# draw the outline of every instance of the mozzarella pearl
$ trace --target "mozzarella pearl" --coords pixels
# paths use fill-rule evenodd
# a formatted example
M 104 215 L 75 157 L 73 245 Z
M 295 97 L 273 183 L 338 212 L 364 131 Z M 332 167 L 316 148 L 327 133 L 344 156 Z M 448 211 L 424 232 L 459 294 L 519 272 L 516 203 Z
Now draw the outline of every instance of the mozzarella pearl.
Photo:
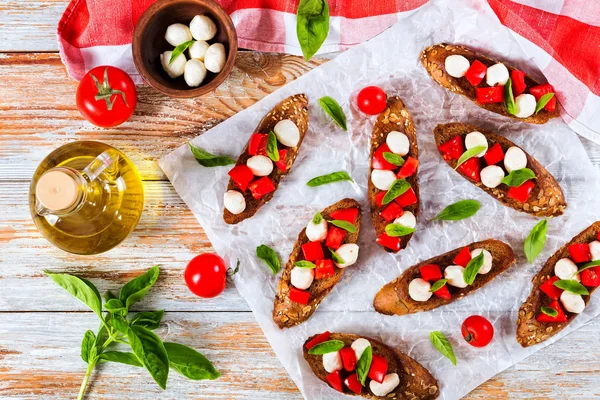
M 464 76 L 470 66 L 468 59 L 461 55 L 450 55 L 445 60 L 445 69 L 448 74 L 456 78 L 460 78 Z
M 292 120 L 286 119 L 278 122 L 273 129 L 274 132 L 279 142 L 286 146 L 291 147 L 296 147 L 300 139 L 300 135 L 299 130 L 296 124 Z
M 220 43 L 215 43 L 210 46 L 206 51 L 204 61 L 206 69 L 214 73 L 219 73 L 223 68 L 225 64 L 226 59 L 226 55 L 224 46 Z
M 537 102 L 534 96 L 530 94 L 521 94 L 515 98 L 515 103 L 517 110 L 516 116 L 519 118 L 526 118 L 534 114 L 536 108 Z
M 517 147 L 513 146 L 508 149 L 505 155 L 504 161 L 504 165 L 506 169 L 509 173 L 515 170 L 524 169 L 527 165 L 527 159 L 526 155 L 523 150 Z
M 408 290 L 409 292 L 409 296 L 415 301 L 423 302 L 429 300 L 433 294 L 430 290 L 431 290 L 431 284 L 423 279 L 417 278 L 412 280 L 409 284 Z
M 342 362 L 341 357 L 338 350 L 337 352 L 332 352 L 323 354 L 323 365 L 325 370 L 329 373 L 331 373 L 342 369 Z
M 483 263 L 479 271 L 477 272 L 480 274 L 486 274 L 491 271 L 493 258 L 491 254 L 488 250 L 482 249 L 476 249 L 472 251 L 471 252 L 471 258 L 474 258 L 483 252 L 484 256 Z
M 234 190 L 230 190 L 224 193 L 224 206 L 227 210 L 233 214 L 238 214 L 244 211 L 246 207 L 246 203 L 243 194 L 238 191 Z
M 480 146 L 484 146 L 485 148 L 483 151 L 475 155 L 475 157 L 482 157 L 486 152 L 488 148 L 488 142 L 486 137 L 481 132 L 475 131 L 467 134 L 465 138 L 465 145 L 467 149 L 469 149 Z
M 509 72 L 506 66 L 501 63 L 497 63 L 487 69 L 486 76 L 486 83 L 490 86 L 494 86 L 496 85 L 505 86 L 509 78 Z
M 202 15 L 196 15 L 190 23 L 190 27 L 189 29 L 194 39 L 199 40 L 206 41 L 212 39 L 215 35 L 217 31 L 217 28 L 215 24 L 208 16 Z
M 206 69 L 201 61 L 195 59 L 187 60 L 184 71 L 184 79 L 189 87 L 198 87 L 202 82 L 206 76 Z
M 295 287 L 302 290 L 308 289 L 312 283 L 314 278 L 314 270 L 311 268 L 306 268 L 294 267 L 291 271 L 291 284 Z
M 173 51 L 166 51 L 161 54 L 160 58 L 162 67 L 166 71 L 170 78 L 176 78 L 184 74 L 186 64 L 186 60 L 185 55 L 181 54 L 175 58 L 169 66 L 169 62 Z
M 353 349 L 355 353 L 356 359 L 358 361 L 362 355 L 362 354 L 366 348 L 371 346 L 369 341 L 368 340 L 363 338 L 358 338 L 360 339 L 356 339 L 351 345 L 352 350 Z
M 336 251 L 337 255 L 344 260 L 344 263 L 335 264 L 340 268 L 345 268 L 349 266 L 354 264 L 357 260 L 359 251 L 359 245 L 352 243 L 347 243 L 341 245 Z
M 328 231 L 328 225 L 327 221 L 323 218 L 320 223 L 314 224 L 312 220 L 309 222 L 306 228 L 305 233 L 308 238 L 311 242 L 321 241 L 326 239 Z
M 568 258 L 564 258 L 557 261 L 554 268 L 554 272 L 556 276 L 562 280 L 575 280 L 580 281 L 580 275 L 578 274 L 574 276 L 578 270 L 577 266 L 573 261 Z
M 590 251 L 592 258 L 593 261 L 598 260 L 600 260 L 600 242 L 598 241 L 594 241 L 590 243 L 589 248 L 590 246 Z
M 204 61 L 206 52 L 210 45 L 207 42 L 203 41 L 196 41 L 188 48 L 188 52 L 191 59 L 197 59 L 201 61 Z
M 396 131 L 391 131 L 386 138 L 386 143 L 392 152 L 399 155 L 404 156 L 409 152 L 410 147 L 410 143 L 408 137 L 404 134 L 400 132 Z
M 566 311 L 573 313 L 579 314 L 583 311 L 585 307 L 585 303 L 581 295 L 576 294 L 566 291 L 565 291 L 560 295 L 560 300 Z
M 369 384 L 369 388 L 374 395 L 379 397 L 384 396 L 390 393 L 399 385 L 400 381 L 399 377 L 397 373 L 393 373 L 391 374 L 387 374 L 384 378 L 382 383 L 378 383 L 378 382 L 372 379 Z
M 192 34 L 189 28 L 185 25 L 180 23 L 176 23 L 169 26 L 166 31 L 165 36 L 166 41 L 170 44 L 175 47 L 182 43 L 192 40 Z
M 413 213 L 409 211 L 405 211 L 401 216 L 394 221 L 394 224 L 399 224 L 406 227 L 411 228 L 415 228 L 416 224 L 416 219 Z
M 376 188 L 380 190 L 388 190 L 396 179 L 396 176 L 393 171 L 387 170 L 382 170 L 374 169 L 371 174 L 371 181 Z
M 460 288 L 464 288 L 468 286 L 464 279 L 463 274 L 465 269 L 461 266 L 455 265 L 451 265 L 444 269 L 444 276 L 448 281 L 447 283 L 452 286 Z
M 495 165 L 491 165 L 482 169 L 480 173 L 481 181 L 485 186 L 489 188 L 493 188 L 497 187 L 505 176 L 504 170 L 500 167 Z
M 256 155 L 251 157 L 247 161 L 247 166 L 255 176 L 268 176 L 273 170 L 273 163 L 270 158 L 262 155 Z

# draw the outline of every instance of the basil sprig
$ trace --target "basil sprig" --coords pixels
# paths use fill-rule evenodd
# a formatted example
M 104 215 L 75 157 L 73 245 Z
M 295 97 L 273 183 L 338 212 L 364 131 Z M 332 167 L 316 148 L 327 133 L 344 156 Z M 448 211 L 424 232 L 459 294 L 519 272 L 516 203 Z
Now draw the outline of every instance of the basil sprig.
M 405 162 L 404 158 L 397 154 L 390 152 L 384 152 L 383 154 L 383 158 L 388 162 L 394 165 L 398 166 L 402 166 Z
M 235 160 L 227 156 L 222 156 L 214 155 L 198 147 L 193 146 L 189 141 L 188 144 L 193 155 L 196 159 L 198 163 L 204 167 L 209 167 L 224 166 L 228 165 L 235 164 Z
M 546 241 L 547 227 L 547 220 L 545 219 L 536 224 L 530 232 L 524 242 L 524 251 L 529 263 L 533 264 L 534 261 L 543 249 Z
M 433 345 L 440 353 L 446 357 L 451 361 L 454 366 L 457 362 L 452 346 L 448 340 L 441 331 L 434 331 L 430 333 L 430 340 Z
M 320 176 L 313 178 L 307 182 L 307 186 L 311 187 L 315 187 L 344 180 L 353 181 L 347 172 L 343 171 L 334 172 L 329 174 Z
M 278 162 L 280 159 L 276 136 L 274 132 L 270 131 L 267 138 L 267 144 L 266 148 L 267 154 L 270 159 L 275 162 Z
M 301 261 L 297 261 L 293 264 L 297 267 L 302 268 L 307 268 L 312 269 L 316 268 L 316 265 L 313 263 L 309 261 L 303 260 L 299 260 Z
M 396 179 L 392 184 L 384 196 L 382 200 L 382 205 L 387 205 L 396 198 L 403 194 L 411 188 L 410 183 L 404 179 Z
M 175 47 L 173 51 L 169 60 L 169 64 L 167 65 L 171 65 L 174 60 L 180 55 L 186 51 L 188 47 L 192 45 L 194 42 L 194 40 L 189 40 L 191 41 L 184 42 Z
M 589 295 L 589 290 L 579 282 L 575 280 L 559 280 L 554 282 L 554 286 L 574 294 L 583 295 Z
M 469 149 L 464 152 L 460 157 L 454 169 L 456 170 L 457 168 L 465 162 L 472 158 L 483 151 L 485 151 L 487 147 L 485 146 L 476 146 L 474 147 Z
M 337 125 L 341 127 L 345 131 L 347 131 L 346 121 L 346 117 L 341 107 L 336 100 L 328 96 L 324 96 L 319 99 L 319 103 L 321 107 L 334 121 Z
M 512 80 L 509 78 L 507 82 L 504 87 L 504 104 L 508 113 L 512 115 L 517 115 L 518 111 L 515 101 L 512 89 Z
M 415 232 L 415 229 L 399 224 L 393 223 L 389 223 L 391 224 L 386 225 L 385 230 L 386 234 L 391 237 L 400 237 L 405 236 L 411 234 Z
M 256 253 L 257 257 L 261 259 L 271 270 L 272 274 L 277 274 L 281 268 L 279 259 L 275 251 L 269 247 L 265 245 L 261 245 L 256 248 Z
M 463 278 L 468 285 L 472 285 L 479 271 L 483 264 L 484 258 L 483 250 L 480 254 L 470 260 L 467 266 L 463 272 Z
M 445 286 L 448 280 L 446 279 L 439 279 L 434 283 L 429 291 L 430 292 L 435 292 Z
M 460 220 L 468 218 L 476 214 L 480 208 L 480 204 L 477 200 L 466 199 L 454 203 L 446 207 L 433 219 L 448 220 Z
M 357 363 L 357 376 L 362 386 L 365 386 L 367 376 L 371 366 L 372 360 L 372 346 L 367 346 L 364 350 L 359 359 Z
M 297 23 L 296 26 L 296 31 L 302 52 L 306 61 L 307 61 L 317 52 L 328 35 L 329 29 L 329 8 L 326 0 L 300 0 L 296 14 Z
M 351 233 L 355 233 L 356 232 L 356 228 L 354 225 L 347 221 L 343 220 L 332 220 L 328 222 L 333 225 L 343 229 Z
M 312 223 L 316 225 L 320 223 L 323 219 L 323 217 L 321 213 L 319 212 L 317 212 L 314 216 L 312 220 Z
M 550 307 L 544 306 L 541 307 L 541 312 L 551 317 L 555 317 L 558 315 L 558 311 L 555 309 Z
M 571 276 L 573 277 L 579 274 L 585 270 L 599 266 L 600 266 L 600 260 L 595 260 L 586 264 L 575 273 Z
M 554 96 L 556 94 L 552 93 L 548 93 L 544 95 L 537 101 L 536 105 L 535 114 L 536 114 L 543 109 Z
M 336 253 L 334 249 L 329 248 L 329 250 L 331 254 L 332 260 L 337 264 L 345 264 L 345 260 Z
M 338 351 L 344 348 L 344 342 L 339 340 L 330 340 L 323 342 L 316 345 L 307 352 L 312 355 L 321 355 L 329 353 Z
M 521 185 L 528 180 L 532 179 L 536 179 L 536 175 L 531 169 L 527 168 L 521 168 L 523 169 L 513 170 L 506 176 L 501 180 L 501 183 L 505 184 L 510 187 L 517 187 Z

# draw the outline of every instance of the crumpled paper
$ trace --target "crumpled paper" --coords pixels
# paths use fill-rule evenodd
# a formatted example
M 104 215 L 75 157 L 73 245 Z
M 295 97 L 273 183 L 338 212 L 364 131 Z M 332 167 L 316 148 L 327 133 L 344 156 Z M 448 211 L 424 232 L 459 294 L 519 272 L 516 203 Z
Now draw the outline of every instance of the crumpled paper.
M 530 292 L 532 277 L 551 254 L 599 217 L 600 187 L 596 172 L 578 138 L 559 118 L 540 126 L 525 124 L 487 112 L 469 101 L 442 88 L 433 82 L 419 62 L 419 54 L 426 46 L 441 42 L 459 43 L 505 59 L 529 72 L 536 69 L 483 0 L 446 0 L 429 3 L 407 19 L 370 41 L 354 48 L 310 72 L 193 140 L 193 144 L 214 153 L 237 157 L 260 120 L 270 109 L 287 96 L 300 92 L 307 93 L 309 100 L 310 127 L 291 173 L 284 179 L 273 199 L 252 218 L 234 226 L 225 225 L 222 218 L 223 196 L 228 180 L 228 167 L 203 168 L 194 159 L 187 146 L 182 146 L 160 160 L 160 165 L 203 227 L 217 252 L 232 266 L 238 258 L 242 265 L 235 279 L 236 287 L 247 302 L 281 362 L 307 399 L 345 398 L 315 377 L 302 356 L 302 346 L 307 336 L 327 330 L 372 336 L 405 352 L 426 367 L 439 381 L 442 399 L 455 399 L 463 396 L 491 377 L 585 324 L 600 313 L 598 302 L 594 300 L 568 328 L 542 344 L 524 350 L 515 340 L 515 326 L 518 309 Z M 502 134 L 528 151 L 556 177 L 564 191 L 569 205 L 564 216 L 549 220 L 547 244 L 533 266 L 528 263 L 522 250 L 524 240 L 530 230 L 540 219 L 505 207 L 453 171 L 440 157 L 434 143 L 433 130 L 437 124 L 452 121 L 468 122 Z M 375 118 L 362 115 L 355 106 L 356 91 L 370 84 L 380 85 L 390 95 L 400 95 L 413 116 L 418 135 L 421 214 L 418 218 L 417 231 L 406 249 L 395 255 L 387 254 L 376 244 L 366 196 L 369 160 L 369 140 Z M 356 198 L 363 206 L 358 263 L 345 270 L 343 278 L 308 321 L 292 329 L 280 330 L 272 321 L 273 301 L 279 276 L 273 276 L 255 255 L 255 248 L 263 243 L 275 249 L 284 266 L 299 233 L 315 213 L 346 196 Z M 378 289 L 418 262 L 475 241 L 496 238 L 509 243 L 515 251 L 518 263 L 485 287 L 465 299 L 435 310 L 401 317 L 380 315 L 373 310 L 372 301 Z M 473 348 L 462 339 L 459 328 L 463 320 L 473 314 L 483 315 L 493 323 L 496 332 L 493 342 L 485 348 Z M 443 207 L 462 199 L 477 199 L 483 206 L 473 218 L 457 222 L 430 221 Z M 320 108 L 317 99 L 325 95 L 332 96 L 341 104 L 348 119 L 348 132 L 341 131 Z M 429 333 L 435 330 L 443 331 L 454 347 L 459 364 L 455 367 L 430 344 Z M 345 169 L 355 180 L 313 188 L 305 186 L 309 178 Z

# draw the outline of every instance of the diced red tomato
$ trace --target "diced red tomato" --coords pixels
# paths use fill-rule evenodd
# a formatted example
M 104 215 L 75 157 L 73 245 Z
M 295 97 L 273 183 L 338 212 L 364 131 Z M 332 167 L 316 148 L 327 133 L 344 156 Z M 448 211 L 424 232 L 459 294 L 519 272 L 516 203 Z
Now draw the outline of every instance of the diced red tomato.
M 556 276 L 554 276 L 544 281 L 540 286 L 540 290 L 550 297 L 550 298 L 555 300 L 559 299 L 560 295 L 562 294 L 563 290 L 555 286 L 554 283 L 559 280 L 561 279 Z
M 378 238 L 377 236 L 376 242 L 382 246 L 391 249 L 392 251 L 396 251 L 400 250 L 400 238 L 398 237 L 391 237 L 386 234 L 387 233 L 382 233 Z
M 568 250 L 572 259 L 576 263 L 582 263 L 591 261 L 591 255 L 590 248 L 588 243 L 583 243 L 581 244 L 573 244 L 568 246 Z
M 554 309 L 559 313 L 553 317 L 546 314 L 540 311 L 540 312 L 536 318 L 539 322 L 547 323 L 551 323 L 566 322 L 567 318 L 563 309 L 558 300 L 554 300 L 547 306 Z
M 438 297 L 445 299 L 450 299 L 451 297 L 451 295 L 448 289 L 447 285 L 445 285 L 441 287 L 441 288 L 434 292 L 432 293 Z
M 504 102 L 504 86 L 493 86 L 495 87 L 476 88 L 476 98 L 478 103 L 483 104 L 501 103 Z
M 322 279 L 330 277 L 334 275 L 335 271 L 334 266 L 332 260 L 328 259 L 326 260 L 319 260 L 316 262 L 315 275 L 315 279 Z
M 462 174 L 471 179 L 475 181 L 480 182 L 481 180 L 480 176 L 481 168 L 480 160 L 477 156 L 469 159 L 458 167 L 458 169 Z
M 266 151 L 268 136 L 268 134 L 255 133 L 251 136 L 248 147 L 248 153 L 251 155 L 267 155 Z
M 312 262 L 324 259 L 324 255 L 322 247 L 320 242 L 309 242 L 302 245 L 302 250 L 304 257 L 305 261 L 312 261 Z
M 345 236 L 347 231 L 341 228 L 331 225 L 329 228 L 326 240 L 326 246 L 331 249 L 336 250 L 340 247 Z
M 279 151 L 279 161 L 275 162 L 275 164 L 282 172 L 286 172 L 287 168 L 286 158 L 288 151 L 287 149 L 282 149 L 280 150 Z
M 384 378 L 387 373 L 388 368 L 388 364 L 386 358 L 373 354 L 372 357 L 372 361 L 368 375 L 368 377 L 374 380 L 379 383 L 382 383 Z
M 438 147 L 438 148 L 442 153 L 443 158 L 446 160 L 458 160 L 465 150 L 462 137 L 458 135 Z
M 263 196 L 276 190 L 275 186 L 269 177 L 265 176 L 254 181 L 249 184 L 248 187 L 250 190 L 253 197 L 258 200 L 263 197 Z
M 356 373 L 354 373 L 346 378 L 343 383 L 353 392 L 357 394 L 360 394 L 362 390 L 362 385 L 359 381 Z
M 454 265 L 460 265 L 458 266 L 466 267 L 470 261 L 472 257 L 470 251 L 468 247 L 464 247 L 457 255 L 453 260 Z
M 398 172 L 397 177 L 399 179 L 403 179 L 408 177 L 411 176 L 416 173 L 418 166 L 418 161 L 415 157 L 409 156 Z
M 592 287 L 596 287 L 600 286 L 600 267 L 592 267 L 581 272 L 581 283 L 585 286 Z
M 487 150 L 484 156 L 485 160 L 488 165 L 494 165 L 498 163 L 504 159 L 504 153 L 500 144 L 497 143 Z
M 310 293 L 306 291 L 298 289 L 292 286 L 290 288 L 289 296 L 290 300 L 295 302 L 301 304 L 305 305 L 308 304 L 310 297 Z
M 350 347 L 345 347 L 339 351 L 342 361 L 345 370 L 350 372 L 354 370 L 356 366 L 357 361 L 356 358 L 356 354 L 354 350 Z
M 388 162 L 383 156 L 383 152 L 392 152 L 386 143 L 384 143 L 375 151 L 373 155 L 372 166 L 373 169 L 394 170 L 399 167 Z
M 388 191 L 380 191 L 376 194 L 375 198 L 376 202 L 379 208 L 383 206 L 382 202 L 384 197 L 387 192 Z
M 397 203 L 393 202 L 391 202 L 380 212 L 380 216 L 387 222 L 390 222 L 398 218 L 403 214 L 403 210 L 402 209 Z
M 343 393 L 342 380 L 341 371 L 338 370 L 328 374 L 326 377 L 328 383 L 336 390 Z
M 231 178 L 236 186 L 244 192 L 247 188 L 249 184 L 254 178 L 253 174 L 248 166 L 244 164 L 239 164 L 241 165 L 237 165 L 230 170 L 228 174 Z
M 597 236 L 597 238 L 600 242 L 600 231 Z
M 434 282 L 440 279 L 442 279 L 442 274 L 441 270 L 439 266 L 435 264 L 430 264 L 428 265 L 424 265 L 419 268 L 421 278 L 429 282 Z
M 507 196 L 522 203 L 525 203 L 529 197 L 535 185 L 534 180 L 528 180 L 521 185 L 517 187 L 510 187 L 509 192 L 508 190 Z
M 330 331 L 326 331 L 316 336 L 304 346 L 309 350 L 313 347 L 320 343 L 327 341 L 330 337 Z
M 485 76 L 487 71 L 487 67 L 482 63 L 478 60 L 475 60 L 471 65 L 465 74 L 465 76 L 470 83 L 474 86 L 478 86 L 481 82 Z
M 526 87 L 525 78 L 525 73 L 521 71 L 517 70 L 512 70 L 510 74 L 512 85 L 513 94 L 515 97 L 521 94 L 525 91 Z
M 331 219 L 336 220 L 343 220 L 351 223 L 354 224 L 359 213 L 359 212 L 358 208 L 354 207 L 331 212 L 330 215 Z
M 398 205 L 403 208 L 407 207 L 413 204 L 417 203 L 418 200 L 414 191 L 412 187 L 411 187 L 404 193 L 396 198 L 395 200 Z
M 548 93 L 555 93 L 553 87 L 549 84 L 543 84 L 530 88 L 530 93 L 534 96 L 537 102 L 544 95 Z M 547 105 L 543 108 L 550 112 L 555 111 L 556 107 L 556 95 L 546 104 Z

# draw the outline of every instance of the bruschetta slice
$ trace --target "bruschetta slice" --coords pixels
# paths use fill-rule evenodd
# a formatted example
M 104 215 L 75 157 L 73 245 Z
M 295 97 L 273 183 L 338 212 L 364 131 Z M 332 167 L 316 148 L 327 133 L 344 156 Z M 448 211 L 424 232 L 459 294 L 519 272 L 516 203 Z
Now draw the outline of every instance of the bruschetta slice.
M 308 338 L 303 347 L 304 357 L 316 376 L 335 390 L 348 395 L 357 395 L 370 399 L 415 399 L 428 400 L 437 398 L 439 394 L 439 384 L 427 369 L 407 355 L 400 351 L 372 338 L 351 334 L 325 332 Z M 365 351 L 372 353 L 371 362 L 367 362 L 368 356 L 361 358 Z M 358 371 L 365 371 L 367 375 L 362 384 L 360 379 L 363 373 Z
M 403 315 L 426 311 L 449 304 L 470 294 L 484 286 L 515 263 L 515 256 L 511 247 L 502 241 L 491 239 L 476 242 L 424 261 L 409 268 L 400 276 L 380 289 L 373 302 L 375 310 L 380 313 L 388 315 Z M 471 275 L 472 283 L 467 282 L 465 271 L 471 268 L 477 262 L 476 258 L 482 253 L 483 260 L 476 274 Z
M 463 154 L 470 149 L 479 146 L 485 149 L 460 165 L 456 170 L 466 179 L 505 205 L 519 211 L 538 216 L 557 216 L 562 215 L 567 205 L 563 192 L 555 178 L 536 160 L 525 151 L 503 136 L 486 131 L 474 125 L 459 123 L 450 123 L 437 126 L 434 130 L 435 140 L 439 151 L 444 159 L 451 167 L 455 168 Z
M 421 62 L 433 80 L 445 88 L 468 98 L 484 109 L 528 123 L 539 124 L 546 123 L 549 119 L 559 117 L 558 103 L 551 84 L 540 84 L 531 77 L 523 72 L 507 64 L 482 55 L 463 46 L 441 43 L 426 48 L 421 55 Z M 512 96 L 504 89 L 510 83 Z M 537 112 L 537 104 L 544 107 Z M 513 100 L 511 106 L 509 98 Z
M 411 116 L 400 98 L 393 96 L 388 98 L 386 109 L 379 115 L 374 126 L 371 139 L 368 193 L 373 225 L 376 231 L 377 241 L 386 251 L 395 253 L 406 247 L 416 226 L 416 219 L 419 213 L 419 188 L 417 176 L 418 164 L 418 148 L 415 127 Z
M 532 280 L 533 288 L 528 298 L 521 306 L 518 314 L 516 336 L 518 342 L 525 348 L 542 342 L 557 334 L 572 322 L 585 308 L 590 300 L 591 295 L 600 284 L 600 266 L 593 265 L 600 265 L 600 221 L 597 221 L 579 234 L 550 257 L 539 272 Z
M 345 268 L 355 263 L 357 259 L 359 250 L 357 243 L 361 220 L 361 208 L 359 203 L 352 199 L 346 198 L 328 207 L 315 215 L 300 233 L 280 278 L 274 303 L 273 320 L 280 329 L 292 327 L 305 321 L 313 314 L 322 301 L 339 281 Z
M 260 122 L 233 168 L 229 173 L 230 178 L 227 190 L 224 196 L 224 221 L 229 224 L 236 224 L 252 216 L 265 204 L 271 200 L 281 181 L 290 170 L 297 156 L 298 152 L 308 128 L 308 100 L 305 94 L 296 94 L 285 99 L 272 109 Z M 271 135 L 271 143 L 268 142 Z

